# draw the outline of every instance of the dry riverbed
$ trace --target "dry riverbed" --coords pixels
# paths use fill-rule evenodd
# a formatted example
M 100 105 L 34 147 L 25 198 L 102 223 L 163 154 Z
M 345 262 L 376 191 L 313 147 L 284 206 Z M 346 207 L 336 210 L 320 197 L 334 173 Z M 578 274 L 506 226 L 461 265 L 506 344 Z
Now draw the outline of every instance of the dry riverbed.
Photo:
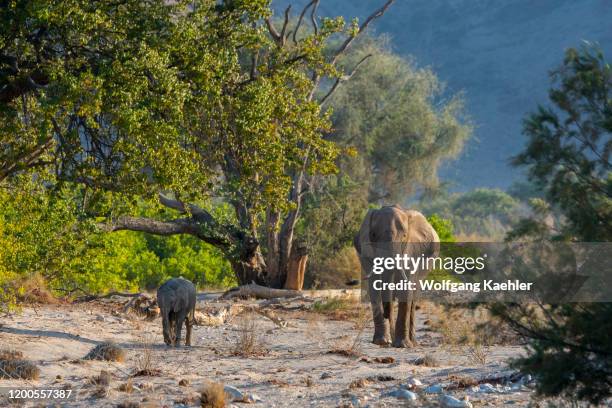
M 41 368 L 38 380 L 0 379 L 0 387 L 22 388 L 26 387 L 71 389 L 74 398 L 61 404 L 67 406 L 169 406 L 200 406 L 200 389 L 209 380 L 234 388 L 234 396 L 251 402 L 229 402 L 228 405 L 262 407 L 316 407 L 475 406 L 528 406 L 533 395 L 531 379 L 519 376 L 506 366 L 508 359 L 519 355 L 524 349 L 519 345 L 493 345 L 482 347 L 448 343 L 448 334 L 431 328 L 440 317 L 440 308 L 425 306 L 418 311 L 418 347 L 405 350 L 378 347 L 370 343 L 372 324 L 367 313 L 351 310 L 351 304 L 331 304 L 327 301 L 286 300 L 277 305 L 266 303 L 266 310 L 272 310 L 278 321 L 262 314 L 242 312 L 220 326 L 195 326 L 192 347 L 168 348 L 163 344 L 160 319 L 151 321 L 121 312 L 121 302 L 110 300 L 87 303 L 48 305 L 24 308 L 21 313 L 1 319 L 0 348 L 18 351 Z M 93 347 L 104 342 L 112 342 L 125 350 L 125 359 L 121 362 L 86 360 L 82 359 Z M 223 308 L 229 305 L 201 296 L 197 309 Z M 263 301 L 236 301 L 231 303 L 260 307 Z M 40 405 L 42 402 L 25 402 L 26 406 Z M 9 402 L 0 399 L 0 407 Z

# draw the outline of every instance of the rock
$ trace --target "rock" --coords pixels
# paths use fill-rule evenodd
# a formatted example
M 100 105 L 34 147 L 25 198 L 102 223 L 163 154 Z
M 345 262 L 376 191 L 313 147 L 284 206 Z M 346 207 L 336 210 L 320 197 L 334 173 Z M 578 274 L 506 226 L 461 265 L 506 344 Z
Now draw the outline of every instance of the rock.
M 435 385 L 431 385 L 425 388 L 424 392 L 430 394 L 441 394 L 443 390 L 442 391 L 442 386 L 439 384 L 433 384 Z
M 489 383 L 482 383 L 484 384 L 480 384 L 478 388 L 478 392 L 485 393 L 497 393 L 498 391 L 499 390 Z
M 416 378 L 411 378 L 409 379 L 408 379 L 406 384 L 407 388 L 412 389 L 416 389 L 422 387 L 422 382 Z
M 460 400 L 456 398 L 449 395 L 444 394 L 440 396 L 439 401 L 442 407 L 447 408 L 472 408 L 472 404 L 469 401 L 466 396 L 464 400 Z
M 96 318 L 97 322 L 98 321 L 104 322 L 106 320 L 105 317 L 101 315 L 97 315 Z
M 325 372 L 321 374 L 320 379 L 327 379 L 332 377 L 332 376 L 329 372 Z
M 247 395 L 247 401 L 249 402 L 256 403 L 264 401 L 256 394 L 252 393 L 251 393 Z
M 224 391 L 228 397 L 232 402 L 237 401 L 243 401 L 245 397 L 243 393 L 236 388 L 228 385 L 224 385 Z
M 241 391 L 234 387 L 226 385 L 224 386 L 224 390 L 230 402 L 234 402 L 253 403 L 262 402 L 262 399 L 257 395 L 253 393 L 246 394 L 241 392 Z
M 189 385 L 190 383 L 188 379 L 181 379 L 178 384 L 180 386 L 181 386 L 185 387 Z
M 417 395 L 413 392 L 403 389 L 400 388 L 389 392 L 385 394 L 384 395 L 384 396 L 393 397 L 403 400 L 415 401 L 417 399 Z

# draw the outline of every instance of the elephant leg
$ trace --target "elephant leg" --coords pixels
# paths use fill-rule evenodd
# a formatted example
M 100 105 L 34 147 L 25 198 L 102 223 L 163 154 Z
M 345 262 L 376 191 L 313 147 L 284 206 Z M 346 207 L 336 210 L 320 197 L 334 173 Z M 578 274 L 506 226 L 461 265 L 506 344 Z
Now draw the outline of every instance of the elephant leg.
M 185 318 L 186 334 L 185 345 L 187 346 L 191 346 L 192 325 L 192 323 L 188 317 L 186 320 Z
M 171 322 L 168 314 L 164 312 L 162 315 L 162 327 L 164 342 L 167 346 L 172 344 L 171 329 Z
M 388 321 L 389 327 L 389 332 L 393 334 L 395 330 L 395 326 L 394 305 L 392 298 L 390 301 L 386 302 L 383 303 L 383 307 L 385 319 Z
M 417 303 L 415 299 L 413 299 L 410 303 L 409 327 L 408 336 L 410 342 L 415 346 L 417 345 L 416 340 L 416 321 L 415 317 L 416 303 Z
M 180 346 L 181 334 L 183 324 L 185 321 L 186 317 L 186 313 L 182 312 L 179 312 L 177 316 L 176 323 L 176 330 L 175 335 L 176 333 L 175 341 L 175 345 L 176 347 Z
M 391 343 L 391 339 L 389 322 L 385 315 L 383 297 L 380 291 L 374 289 L 373 278 L 369 279 L 369 285 L 368 290 L 373 318 L 374 326 L 374 333 L 372 342 L 377 345 L 386 346 Z
M 404 300 L 401 300 L 398 305 L 398 309 L 395 330 L 395 334 L 392 346 L 398 348 L 409 348 L 413 346 L 411 342 L 408 338 L 408 318 L 410 303 Z
M 371 302 L 374 324 L 374 330 L 373 343 L 378 345 L 385 346 L 390 344 L 390 328 L 388 319 L 385 318 L 382 302 Z

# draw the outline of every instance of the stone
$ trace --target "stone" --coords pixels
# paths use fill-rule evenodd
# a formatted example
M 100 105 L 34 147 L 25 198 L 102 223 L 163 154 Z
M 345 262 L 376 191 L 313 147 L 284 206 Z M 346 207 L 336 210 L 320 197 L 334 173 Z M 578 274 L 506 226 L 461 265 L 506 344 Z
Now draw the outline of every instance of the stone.
M 418 398 L 416 393 L 403 389 L 399 388 L 389 392 L 384 395 L 384 396 L 393 397 L 403 400 L 415 401 Z
M 443 390 L 442 391 L 442 386 L 439 384 L 433 384 L 435 385 L 431 385 L 425 388 L 424 392 L 430 394 L 441 394 Z
M 456 398 L 449 395 L 442 394 L 439 399 L 440 405 L 445 408 L 473 408 L 466 396 L 464 400 L 460 400 Z
M 413 378 L 408 379 L 406 384 L 408 389 L 416 389 L 422 387 L 422 382 L 416 378 L 413 377 Z

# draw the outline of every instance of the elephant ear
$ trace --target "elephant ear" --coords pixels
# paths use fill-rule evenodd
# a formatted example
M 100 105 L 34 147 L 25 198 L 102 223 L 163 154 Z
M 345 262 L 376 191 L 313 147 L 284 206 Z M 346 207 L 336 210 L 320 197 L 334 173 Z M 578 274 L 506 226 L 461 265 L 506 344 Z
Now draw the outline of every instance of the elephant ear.
M 370 236 L 371 220 L 374 212 L 378 210 L 373 209 L 369 209 L 365 217 L 358 234 L 355 239 L 356 243 L 356 248 L 360 256 L 372 257 L 372 247 L 370 244 Z
M 407 227 L 406 230 L 408 231 L 407 242 L 415 244 L 422 243 L 423 245 L 420 251 L 416 252 L 421 252 L 428 256 L 437 256 L 439 252 L 439 238 L 435 230 L 427 220 L 423 214 L 417 211 L 411 210 L 404 211 L 405 221 Z

